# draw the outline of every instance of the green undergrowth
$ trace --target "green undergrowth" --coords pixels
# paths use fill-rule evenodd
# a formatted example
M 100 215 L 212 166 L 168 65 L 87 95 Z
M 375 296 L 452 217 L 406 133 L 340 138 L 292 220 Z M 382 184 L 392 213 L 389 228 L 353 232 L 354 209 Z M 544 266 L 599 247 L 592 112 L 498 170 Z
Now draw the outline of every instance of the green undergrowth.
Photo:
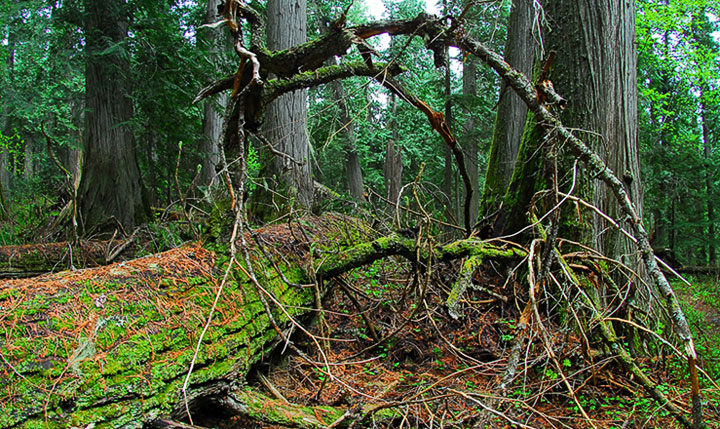
M 717 277 L 688 277 L 691 287 L 680 281 L 673 281 L 673 288 L 677 292 L 682 308 L 694 335 L 696 350 L 699 356 L 701 366 L 713 380 L 720 383 L 720 294 Z
M 7 203 L 8 217 L 0 220 L 0 245 L 18 245 L 25 244 L 37 239 L 35 232 L 41 229 L 44 223 L 52 216 L 57 216 L 61 209 L 54 199 L 44 196 L 29 196 L 22 195 L 9 199 Z

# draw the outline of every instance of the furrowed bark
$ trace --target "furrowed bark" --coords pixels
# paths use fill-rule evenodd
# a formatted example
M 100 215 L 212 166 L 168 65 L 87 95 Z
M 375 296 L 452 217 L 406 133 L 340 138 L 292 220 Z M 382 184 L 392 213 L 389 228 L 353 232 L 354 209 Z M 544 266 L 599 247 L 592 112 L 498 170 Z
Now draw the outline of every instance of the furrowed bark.
M 501 56 L 477 42 L 466 37 L 457 39 L 457 44 L 480 58 L 496 71 L 516 92 L 523 100 L 534 114 L 536 119 L 543 124 L 546 132 L 569 145 L 576 157 L 582 161 L 594 176 L 603 181 L 615 196 L 622 213 L 629 218 L 642 260 L 651 278 L 662 295 L 678 336 L 684 342 L 688 363 L 688 368 L 691 375 L 691 385 L 694 425 L 702 425 L 702 408 L 696 364 L 697 357 L 691 332 L 673 289 L 658 266 L 649 240 L 649 236 L 631 200 L 622 183 L 602 159 L 568 129 L 538 100 L 536 92 L 531 83 L 523 74 L 511 68 Z

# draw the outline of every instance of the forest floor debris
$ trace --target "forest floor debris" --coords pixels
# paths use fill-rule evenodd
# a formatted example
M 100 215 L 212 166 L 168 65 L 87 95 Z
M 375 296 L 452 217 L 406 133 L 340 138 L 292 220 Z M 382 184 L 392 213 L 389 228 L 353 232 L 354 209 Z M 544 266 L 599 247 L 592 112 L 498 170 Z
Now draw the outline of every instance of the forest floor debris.
M 448 316 L 441 286 L 427 295 L 426 306 L 397 336 L 373 351 L 361 352 L 374 342 L 370 330 L 359 313 L 363 312 L 380 336 L 395 329 L 412 313 L 410 300 L 403 301 L 405 288 L 410 286 L 408 264 L 386 261 L 352 273 L 345 278 L 360 308 L 336 285 L 325 299 L 324 319 L 315 320 L 313 335 L 328 336 L 326 353 L 332 375 L 294 355 L 275 356 L 272 362 L 261 366 L 251 384 L 292 403 L 307 405 L 330 405 L 349 408 L 356 404 L 394 405 L 399 417 L 389 426 L 382 424 L 377 427 L 437 427 L 441 428 L 494 427 L 650 428 L 657 427 L 673 428 L 680 427 L 676 420 L 643 393 L 642 389 L 602 350 L 585 351 L 577 335 L 547 321 L 555 351 L 562 363 L 580 401 L 593 421 L 586 421 L 568 396 L 537 335 L 532 333 L 530 345 L 524 349 L 517 377 L 506 397 L 495 397 L 495 391 L 507 365 L 506 357 L 515 333 L 515 325 L 521 311 L 518 304 L 503 305 L 478 291 L 467 297 L 464 319 L 455 320 Z M 639 359 L 654 378 L 667 381 L 660 386 L 677 406 L 688 410 L 689 394 L 683 363 L 676 357 L 662 355 Z M 704 392 L 707 403 L 707 422 L 710 427 L 720 427 L 720 391 L 708 387 Z M 500 295 L 514 296 L 514 285 L 506 284 L 503 277 L 487 269 L 477 278 Z M 293 339 L 319 362 L 320 355 L 305 335 Z M 222 427 L 247 427 L 230 419 L 223 422 Z M 452 273 L 447 267 L 447 272 L 438 272 L 436 281 Z M 494 404 L 494 413 L 487 411 L 488 404 Z

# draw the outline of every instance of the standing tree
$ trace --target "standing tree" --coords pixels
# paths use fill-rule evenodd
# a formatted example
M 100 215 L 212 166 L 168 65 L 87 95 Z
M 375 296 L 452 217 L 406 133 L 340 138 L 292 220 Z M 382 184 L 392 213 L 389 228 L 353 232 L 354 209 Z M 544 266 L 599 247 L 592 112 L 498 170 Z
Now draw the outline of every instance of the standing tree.
M 199 182 L 202 187 L 210 185 L 216 173 L 216 168 L 220 161 L 219 148 L 222 125 L 222 116 L 221 112 L 225 107 L 227 100 L 226 94 L 219 94 L 215 100 L 210 99 L 205 101 L 203 107 L 203 121 L 202 125 L 203 137 L 200 141 L 199 148 L 202 158 L 202 164 Z M 213 29 L 206 34 L 203 39 L 207 46 L 209 56 L 216 65 L 220 60 L 220 54 L 225 40 L 224 33 Z M 209 0 L 207 4 L 206 17 L 206 24 L 212 24 L 219 20 L 218 11 L 219 0 Z M 219 67 L 215 66 L 216 72 L 219 71 Z
M 345 158 L 345 167 L 349 191 L 352 198 L 359 202 L 364 200 L 364 194 L 363 175 L 359 157 L 357 151 L 357 138 L 355 132 L 355 124 L 346 100 L 346 93 L 342 81 L 336 80 L 330 83 L 334 101 L 338 108 L 339 112 L 340 129 L 342 130 L 343 142 L 343 150 Z M 314 11 L 318 15 L 320 34 L 325 35 L 330 32 L 331 19 L 317 4 L 313 4 Z M 340 63 L 337 57 L 333 56 L 326 61 L 327 66 L 339 65 Z
M 308 210 L 312 205 L 314 189 L 311 170 L 310 151 L 306 128 L 307 116 L 307 89 L 302 89 L 279 97 L 267 106 L 264 133 L 268 141 L 280 155 L 273 154 L 267 148 L 263 149 L 261 174 L 264 185 L 255 197 L 253 211 L 261 219 L 269 220 L 276 216 L 274 197 L 279 193 L 287 196 L 289 203 Z M 267 48 L 276 51 L 288 49 L 307 41 L 307 25 L 306 0 L 269 0 L 267 7 Z
M 527 106 L 511 88 L 504 82 L 501 86 L 494 129 L 489 158 L 489 167 L 486 172 L 485 185 L 481 205 L 481 213 L 490 214 L 496 210 L 510 182 L 521 140 L 527 114 Z M 540 10 L 534 8 L 532 0 L 514 0 L 508 23 L 508 32 L 505 48 L 505 58 L 511 66 L 528 76 L 532 74 L 533 59 L 535 55 L 535 44 L 533 36 L 533 22 L 538 22 Z
M 86 231 L 94 227 L 121 225 L 127 232 L 149 215 L 136 156 L 134 137 L 129 122 L 132 117 L 133 109 L 128 80 L 129 68 L 129 52 L 126 43 L 128 27 L 128 4 L 118 0 L 85 0 L 86 109 L 84 145 L 85 157 L 79 193 L 79 205 Z
M 707 17 L 706 7 L 702 7 L 694 13 L 692 20 L 692 36 L 695 43 L 694 60 L 696 68 L 696 76 L 693 80 L 698 82 L 699 118 L 701 125 L 703 159 L 706 207 L 706 219 L 707 249 L 707 259 L 703 258 L 710 266 L 715 265 L 717 261 L 716 248 L 716 226 L 714 186 L 717 168 L 713 163 L 713 154 L 717 132 L 716 130 L 718 117 L 716 108 L 720 95 L 717 86 L 718 43 L 715 41 L 714 34 L 717 30 L 717 24 L 713 25 Z M 705 233 L 705 228 L 703 228 L 703 236 Z
M 633 43 L 635 31 L 634 4 L 618 1 L 606 3 L 590 1 L 547 1 L 543 10 L 553 31 L 544 35 L 544 49 L 549 55 L 539 61 L 537 68 L 545 72 L 538 85 L 552 84 L 555 91 L 567 100 L 544 100 L 560 113 L 563 123 L 579 131 L 585 141 L 591 144 L 611 169 L 622 175 L 626 189 L 641 214 L 642 203 L 637 135 L 636 51 Z M 500 215 L 495 226 L 508 233 L 515 232 L 527 223 L 526 213 L 535 193 L 546 185 L 546 168 L 542 167 L 544 158 L 538 149 L 551 150 L 542 137 L 544 124 L 532 120 L 527 122 L 521 149 L 505 201 L 507 206 Z M 630 243 L 619 237 L 619 233 L 596 214 L 590 227 L 574 229 L 583 232 L 581 239 L 591 242 L 599 252 L 617 258 L 630 252 Z M 620 217 L 614 198 L 604 184 L 591 177 L 586 177 L 572 191 L 591 202 L 601 211 L 614 218 Z M 561 178 L 565 182 L 559 186 L 566 192 L 572 189 L 572 174 Z M 552 150 L 562 151 L 562 142 L 557 142 Z M 491 162 L 488 172 L 498 167 Z
M 475 129 L 478 121 L 472 115 L 468 110 L 468 119 L 463 125 L 463 130 L 465 137 L 464 143 L 466 168 L 470 177 L 470 181 L 472 185 L 472 191 L 470 213 L 470 219 L 475 222 L 478 216 L 479 187 L 478 160 L 478 137 Z M 477 72 L 475 62 L 472 58 L 468 58 L 463 64 L 462 86 L 463 92 L 463 96 L 467 98 L 473 98 L 477 97 L 477 80 L 476 76 Z

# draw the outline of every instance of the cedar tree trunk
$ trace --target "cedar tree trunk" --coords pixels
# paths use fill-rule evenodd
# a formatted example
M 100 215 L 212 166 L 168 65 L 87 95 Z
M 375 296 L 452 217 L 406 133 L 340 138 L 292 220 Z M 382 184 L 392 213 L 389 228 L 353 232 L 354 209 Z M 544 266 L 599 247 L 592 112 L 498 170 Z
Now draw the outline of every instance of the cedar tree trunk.
M 635 17 L 634 1 L 616 0 L 597 2 L 590 0 L 560 0 L 545 2 L 544 8 L 552 30 L 544 35 L 546 52 L 556 51 L 556 56 L 547 77 L 558 93 L 567 100 L 567 107 L 553 106 L 561 115 L 563 123 L 579 131 L 583 140 L 592 145 L 610 168 L 623 178 L 625 187 L 640 213 L 642 204 L 637 136 L 636 52 L 634 47 Z M 506 199 L 508 215 L 505 232 L 514 232 L 527 223 L 526 213 L 532 197 L 538 190 L 549 189 L 543 175 L 552 166 L 547 163 L 542 168 L 543 158 L 540 126 L 533 119 L 527 123 L 518 161 Z M 634 247 L 598 216 L 594 216 L 591 227 L 576 224 L 571 227 L 577 238 L 591 244 L 602 254 L 619 259 L 633 251 Z M 617 219 L 619 211 L 614 197 L 604 184 L 592 177 L 583 177 L 576 185 L 574 193 L 592 202 L 605 213 Z M 560 177 L 562 190 L 570 189 L 571 174 Z M 544 68 L 545 62 L 541 60 L 538 69 Z M 563 142 L 556 142 L 559 151 Z M 565 164 L 567 172 L 573 166 Z M 623 260 L 631 265 L 633 261 Z
M 202 158 L 202 164 L 199 181 L 199 186 L 209 186 L 216 174 L 216 168 L 220 161 L 219 148 L 223 119 L 222 112 L 227 102 L 226 94 L 220 94 L 214 99 L 207 99 L 203 105 L 203 121 L 202 125 L 203 137 L 200 141 L 199 148 Z M 223 33 L 214 29 L 207 29 L 208 34 L 204 37 L 212 61 L 216 63 L 221 62 L 220 55 L 223 44 Z M 211 24 L 219 21 L 218 10 L 219 0 L 209 0 L 207 4 L 206 17 L 206 23 Z
M 127 39 L 128 20 L 125 2 L 118 0 L 85 0 L 86 80 L 86 104 L 84 146 L 85 156 L 79 194 L 79 204 L 86 231 L 94 227 L 116 227 L 118 223 L 129 233 L 137 222 L 144 220 L 148 214 L 148 208 L 144 200 L 144 192 L 136 156 L 134 137 L 129 124 L 133 111 L 128 78 L 129 73 L 128 46 L 123 42 Z
M 484 190 L 480 210 L 484 215 L 488 215 L 497 210 L 510 182 L 521 141 L 527 115 L 527 106 L 513 90 L 503 81 L 500 88 L 500 98 L 498 104 L 496 119 L 486 173 Z M 505 59 L 512 67 L 530 77 L 535 56 L 535 45 L 532 26 L 534 15 L 533 1 L 529 0 L 514 0 L 511 11 L 508 24 L 508 34 L 505 47 Z
M 275 149 L 287 156 L 277 156 L 264 149 L 261 158 L 263 160 L 260 174 L 267 190 L 260 188 L 258 195 L 254 196 L 253 211 L 260 219 L 270 220 L 277 216 L 276 206 L 287 209 L 291 205 L 308 210 L 312 204 L 314 190 L 311 169 L 310 151 L 306 127 L 307 117 L 307 90 L 303 89 L 282 95 L 268 105 L 266 111 L 266 119 L 263 126 L 265 136 Z M 305 42 L 307 38 L 307 27 L 306 0 L 269 0 L 267 7 L 267 47 L 271 50 L 284 50 Z M 287 196 L 288 202 L 277 201 L 273 204 L 273 199 L 277 194 Z

